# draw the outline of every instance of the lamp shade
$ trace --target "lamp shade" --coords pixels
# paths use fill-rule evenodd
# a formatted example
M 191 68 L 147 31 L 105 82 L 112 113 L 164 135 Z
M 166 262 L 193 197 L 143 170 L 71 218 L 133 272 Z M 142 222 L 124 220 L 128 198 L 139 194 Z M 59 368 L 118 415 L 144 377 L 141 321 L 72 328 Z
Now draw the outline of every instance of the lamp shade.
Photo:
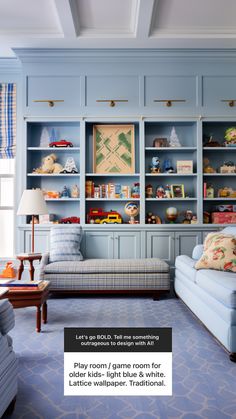
M 42 191 L 39 189 L 32 189 L 30 190 L 24 190 L 20 202 L 17 213 L 17 215 L 38 215 L 47 214 L 48 212 L 47 208 Z

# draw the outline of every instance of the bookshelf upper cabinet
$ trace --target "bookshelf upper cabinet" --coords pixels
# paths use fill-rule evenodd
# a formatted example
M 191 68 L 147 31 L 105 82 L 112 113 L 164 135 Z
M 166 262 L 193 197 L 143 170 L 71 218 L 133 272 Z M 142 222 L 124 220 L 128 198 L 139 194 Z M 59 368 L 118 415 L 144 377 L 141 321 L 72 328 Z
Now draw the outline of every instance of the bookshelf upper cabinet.
M 198 103 L 196 85 L 197 87 L 197 78 L 194 76 L 184 76 L 186 75 L 177 76 L 173 75 L 169 76 L 145 76 L 145 107 L 154 108 L 158 113 L 171 115 L 185 113 L 191 113 L 196 108 Z
M 80 76 L 49 76 L 31 75 L 26 78 L 26 96 L 25 111 L 27 115 L 36 116 L 47 116 L 71 115 L 73 116 L 78 115 L 81 104 L 80 89 Z
M 231 115 L 235 115 L 236 109 L 236 76 L 203 76 L 203 106 L 207 111 L 208 115 Z
M 104 110 L 107 112 L 112 112 L 114 114 L 125 109 L 136 108 L 139 106 L 140 101 L 139 82 L 139 76 L 122 75 L 94 76 L 90 75 L 85 78 L 85 86 L 86 96 L 85 105 L 86 107 Z

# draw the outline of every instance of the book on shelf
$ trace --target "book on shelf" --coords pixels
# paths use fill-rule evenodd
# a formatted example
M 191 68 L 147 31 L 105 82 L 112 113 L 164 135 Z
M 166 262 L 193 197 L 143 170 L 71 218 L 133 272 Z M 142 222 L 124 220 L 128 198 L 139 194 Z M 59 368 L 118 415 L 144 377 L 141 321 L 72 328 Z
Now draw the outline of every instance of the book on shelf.
M 0 284 L 2 286 L 6 286 L 10 288 L 14 287 L 15 288 L 26 288 L 26 287 L 31 289 L 40 286 L 43 282 L 43 280 L 26 281 L 24 280 L 12 280 L 5 284 Z
M 208 197 L 207 196 L 207 184 L 208 183 L 204 182 L 203 187 L 204 198 Z

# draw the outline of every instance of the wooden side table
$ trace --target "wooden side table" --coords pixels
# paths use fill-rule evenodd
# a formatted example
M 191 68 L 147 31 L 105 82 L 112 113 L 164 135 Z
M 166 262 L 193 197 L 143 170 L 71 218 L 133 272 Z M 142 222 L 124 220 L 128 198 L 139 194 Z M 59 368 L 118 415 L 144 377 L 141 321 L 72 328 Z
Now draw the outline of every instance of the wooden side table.
M 29 262 L 30 266 L 29 270 L 30 274 L 30 278 L 32 282 L 34 279 L 34 274 L 35 268 L 34 270 L 33 262 L 37 260 L 40 261 L 42 257 L 42 254 L 38 254 L 40 253 L 36 254 L 21 254 L 16 256 L 19 261 L 20 261 L 20 265 L 18 271 L 18 280 L 21 280 L 21 277 L 24 270 L 24 262 L 27 261 Z
M 47 299 L 49 294 L 49 290 L 50 282 L 48 281 L 44 281 L 37 287 L 30 287 L 33 289 L 24 289 L 24 287 L 16 287 L 12 290 L 11 287 L 7 288 L 7 294 L 0 298 L 0 299 L 5 297 L 10 301 L 14 309 L 35 306 L 36 308 L 36 331 L 39 332 L 41 331 L 41 313 L 42 315 L 42 319 L 44 324 L 48 323 L 47 322 Z M 42 307 L 42 313 L 40 312 Z

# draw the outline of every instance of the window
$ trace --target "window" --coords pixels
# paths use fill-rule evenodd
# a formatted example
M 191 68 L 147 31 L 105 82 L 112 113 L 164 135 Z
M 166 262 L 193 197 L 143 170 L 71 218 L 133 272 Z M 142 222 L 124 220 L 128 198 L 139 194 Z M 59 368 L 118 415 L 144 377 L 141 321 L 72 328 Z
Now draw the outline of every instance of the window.
M 15 164 L 16 132 L 16 83 L 0 83 L 0 258 L 11 257 L 14 255 L 14 186 Z
M 14 186 L 15 164 L 15 159 L 0 159 L 0 236 L 0 258 L 8 257 L 12 257 L 14 254 Z

